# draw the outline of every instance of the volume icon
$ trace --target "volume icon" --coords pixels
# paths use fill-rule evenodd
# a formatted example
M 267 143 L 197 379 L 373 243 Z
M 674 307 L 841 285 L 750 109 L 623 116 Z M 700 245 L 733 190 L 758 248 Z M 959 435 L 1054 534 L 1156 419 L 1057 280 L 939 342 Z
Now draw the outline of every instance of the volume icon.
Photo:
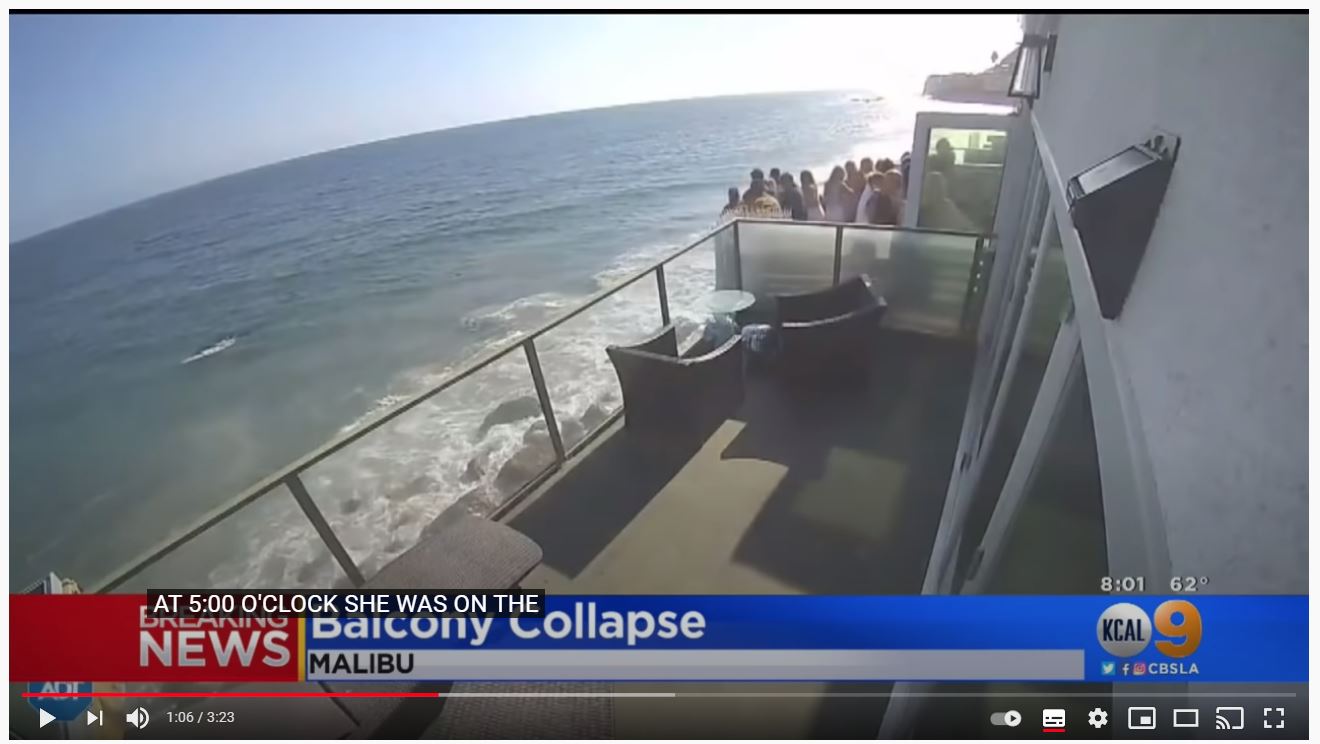
M 139 729 L 145 728 L 149 722 L 149 715 L 147 710 L 143 707 L 139 707 L 126 714 L 126 722 L 134 726 Z

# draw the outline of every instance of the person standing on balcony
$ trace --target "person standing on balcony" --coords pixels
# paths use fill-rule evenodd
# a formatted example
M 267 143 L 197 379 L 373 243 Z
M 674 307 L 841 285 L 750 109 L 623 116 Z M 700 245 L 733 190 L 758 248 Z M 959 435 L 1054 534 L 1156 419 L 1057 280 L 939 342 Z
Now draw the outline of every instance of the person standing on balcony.
M 719 220 L 721 224 L 735 218 L 738 208 L 742 202 L 737 186 L 729 188 L 727 193 L 728 201 L 720 213 Z
M 853 195 L 846 181 L 845 169 L 836 165 L 832 170 L 830 176 L 824 186 L 824 209 L 825 219 L 830 222 L 848 222 L 849 205 L 853 202 Z
M 954 149 L 947 138 L 940 138 L 936 143 L 934 153 L 929 156 L 929 162 L 928 171 L 944 173 L 946 177 L 953 177 L 956 158 Z
M 769 172 L 769 177 L 765 184 L 766 191 L 771 197 L 779 198 L 778 192 L 781 173 L 779 168 L 771 168 Z
M 760 168 L 754 168 L 750 174 L 751 184 L 754 185 L 758 183 L 762 183 L 762 191 L 764 191 L 764 173 Z M 750 185 L 749 188 L 743 192 L 743 201 L 748 204 L 752 198 L 752 189 Z
M 797 221 L 805 221 L 807 217 L 805 202 L 801 191 L 796 184 L 791 173 L 783 173 L 780 177 L 779 202 L 786 215 Z
M 891 170 L 873 175 L 878 181 L 875 187 L 879 190 L 872 199 L 870 222 L 877 225 L 896 225 L 901 222 L 903 205 L 902 193 L 902 177 L 898 170 Z
M 852 222 L 856 219 L 858 203 L 866 184 L 864 179 L 853 160 L 845 162 L 845 181 L 849 190 L 850 201 L 845 217 L 847 222 Z
M 800 174 L 802 196 L 805 203 L 806 221 L 819 221 L 823 219 L 824 213 L 821 200 L 813 174 L 808 170 L 803 170 Z
M 767 193 L 765 180 L 753 181 L 748 191 L 750 197 L 741 208 L 741 216 L 776 219 L 783 217 L 783 211 L 778 201 Z
M 868 179 L 870 175 L 874 172 L 873 162 L 871 158 L 865 157 L 860 160 L 858 171 L 864 179 Z
M 871 203 L 878 195 L 878 187 L 882 178 L 872 171 L 867 177 L 865 185 L 859 198 L 853 222 L 860 224 L 871 224 Z

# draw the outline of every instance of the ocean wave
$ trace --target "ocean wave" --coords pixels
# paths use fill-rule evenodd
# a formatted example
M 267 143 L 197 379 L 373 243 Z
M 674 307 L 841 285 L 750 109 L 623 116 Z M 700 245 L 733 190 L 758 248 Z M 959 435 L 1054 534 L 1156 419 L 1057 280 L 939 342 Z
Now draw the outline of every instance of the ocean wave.
M 302 479 L 344 545 L 368 576 L 419 540 L 424 530 L 447 509 L 458 508 L 477 514 L 489 513 L 552 461 L 553 453 L 525 359 L 515 351 L 440 393 L 308 470 Z M 622 291 L 537 339 L 536 347 L 562 437 L 569 446 L 603 423 L 622 403 L 616 377 L 604 349 L 608 344 L 629 342 L 654 331 L 661 325 L 655 291 Z M 254 515 L 237 560 L 213 568 L 208 578 L 213 587 L 325 587 L 346 581 L 306 520 L 282 498 L 277 513 Z M 401 403 L 443 382 L 466 361 L 501 347 L 590 296 L 546 292 L 475 311 L 463 318 L 463 325 L 484 335 L 456 362 L 402 370 L 382 397 L 343 432 L 360 427 Z M 705 316 L 699 299 L 714 286 L 714 266 L 699 262 L 677 262 L 666 269 L 672 319 L 686 336 Z M 679 248 L 678 244 L 655 243 L 624 254 L 594 277 L 599 287 L 609 286 Z
M 231 336 L 223 339 L 205 348 L 182 360 L 179 364 L 188 364 L 224 351 L 234 345 L 237 341 L 236 337 Z

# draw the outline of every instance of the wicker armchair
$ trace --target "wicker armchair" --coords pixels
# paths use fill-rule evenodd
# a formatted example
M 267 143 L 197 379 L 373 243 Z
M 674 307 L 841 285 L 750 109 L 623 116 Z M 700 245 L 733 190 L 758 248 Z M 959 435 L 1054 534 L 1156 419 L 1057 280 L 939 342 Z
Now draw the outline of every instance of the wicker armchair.
M 631 346 L 609 346 L 606 350 L 615 368 L 622 390 L 626 426 L 630 432 L 649 438 L 684 441 L 708 432 L 736 411 L 743 401 L 743 351 L 740 337 L 736 335 L 713 350 L 696 356 L 684 357 L 678 354 L 675 328 L 671 323 L 652 338 Z
M 834 287 L 810 293 L 776 296 L 777 323 L 782 341 L 780 369 L 785 376 L 799 380 L 866 381 L 874 351 L 872 343 L 881 318 L 887 306 L 883 299 L 877 298 L 863 277 L 855 277 Z

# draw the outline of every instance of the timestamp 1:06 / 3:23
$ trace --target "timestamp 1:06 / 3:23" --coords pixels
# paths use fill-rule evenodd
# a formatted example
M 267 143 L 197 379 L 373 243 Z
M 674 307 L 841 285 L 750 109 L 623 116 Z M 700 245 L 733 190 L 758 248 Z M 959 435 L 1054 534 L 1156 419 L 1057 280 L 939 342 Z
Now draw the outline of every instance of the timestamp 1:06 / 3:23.
M 1100 579 L 1100 588 L 1102 592 L 1137 593 L 1142 593 L 1146 591 L 1146 577 L 1113 577 L 1105 576 Z M 1202 587 L 1208 584 L 1208 578 L 1204 576 L 1173 576 L 1169 582 L 1169 591 L 1176 593 L 1195 593 Z
M 166 711 L 165 716 L 167 721 L 171 723 L 180 723 L 184 724 L 197 723 L 221 724 L 234 723 L 236 714 L 232 711 Z

